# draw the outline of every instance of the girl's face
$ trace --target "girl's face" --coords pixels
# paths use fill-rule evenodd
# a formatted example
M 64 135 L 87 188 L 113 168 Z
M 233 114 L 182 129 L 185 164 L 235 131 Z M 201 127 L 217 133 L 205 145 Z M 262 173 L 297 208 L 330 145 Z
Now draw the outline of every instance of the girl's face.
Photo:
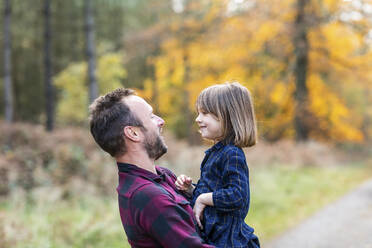
M 221 139 L 222 135 L 222 125 L 220 120 L 214 115 L 210 113 L 202 112 L 204 111 L 198 110 L 199 113 L 195 121 L 196 121 L 199 127 L 199 131 L 202 137 L 206 139 L 215 140 L 213 141 L 218 141 Z

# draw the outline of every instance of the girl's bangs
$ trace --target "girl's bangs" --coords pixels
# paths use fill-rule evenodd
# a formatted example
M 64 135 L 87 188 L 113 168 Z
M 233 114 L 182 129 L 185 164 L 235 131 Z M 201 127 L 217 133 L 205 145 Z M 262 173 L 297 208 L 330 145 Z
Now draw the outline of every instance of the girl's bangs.
M 212 94 L 208 94 L 209 91 L 203 91 L 199 96 L 197 99 L 197 109 L 198 113 L 200 111 L 208 113 L 211 113 L 216 115 L 216 111 L 215 106 L 216 108 L 216 102 L 213 102 L 211 95 Z

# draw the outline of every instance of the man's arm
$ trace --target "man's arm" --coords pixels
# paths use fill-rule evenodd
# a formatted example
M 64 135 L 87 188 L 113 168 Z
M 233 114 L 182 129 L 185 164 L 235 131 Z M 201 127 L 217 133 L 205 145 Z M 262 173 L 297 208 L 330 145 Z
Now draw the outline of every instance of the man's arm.
M 214 247 L 203 243 L 203 242 L 196 231 L 193 219 L 183 207 L 190 207 L 187 202 L 177 202 L 161 189 L 157 187 L 147 187 L 138 192 L 136 192 L 132 199 L 132 209 L 135 217 L 135 222 L 146 232 L 164 247 L 174 248 L 175 247 Z M 134 207 L 136 206 L 143 206 L 141 207 Z

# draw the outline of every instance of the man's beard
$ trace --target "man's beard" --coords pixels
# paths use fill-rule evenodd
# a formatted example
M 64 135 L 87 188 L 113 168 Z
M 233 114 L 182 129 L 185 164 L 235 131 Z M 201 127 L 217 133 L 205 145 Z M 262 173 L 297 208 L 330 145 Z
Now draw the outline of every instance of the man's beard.
M 154 133 L 152 134 L 154 135 L 149 134 L 149 132 L 146 132 L 146 138 L 144 143 L 144 147 L 149 157 L 149 158 L 157 160 L 159 158 L 164 154 L 167 152 L 167 147 L 164 142 L 160 136 Z

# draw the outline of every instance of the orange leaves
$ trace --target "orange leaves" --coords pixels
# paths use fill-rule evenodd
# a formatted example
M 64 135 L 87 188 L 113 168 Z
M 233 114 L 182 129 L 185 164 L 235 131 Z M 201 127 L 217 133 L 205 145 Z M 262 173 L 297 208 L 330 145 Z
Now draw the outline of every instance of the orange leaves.
M 355 123 L 353 113 L 348 109 L 340 98 L 326 86 L 319 75 L 312 75 L 309 79 L 308 84 L 310 100 L 310 110 L 318 118 L 319 127 L 323 133 L 326 132 L 332 140 L 340 142 L 350 141 L 355 142 L 359 142 L 363 141 L 363 135 L 360 130 L 360 123 Z
M 179 116 L 183 116 L 187 105 L 192 112 L 197 97 L 201 90 L 213 84 L 236 80 L 247 86 L 253 94 L 258 122 L 261 135 L 270 140 L 275 140 L 294 135 L 293 123 L 296 103 L 294 99 L 295 85 L 293 77 L 294 56 L 293 45 L 294 22 L 296 0 L 283 0 L 257 1 L 247 9 L 224 15 L 223 7 L 227 6 L 228 1 L 194 1 L 189 13 L 175 23 L 171 24 L 174 35 L 165 40 L 158 56 L 152 58 L 155 73 L 155 77 L 145 82 L 144 93 L 145 97 L 152 97 L 156 86 L 160 113 L 170 122 L 170 128 Z M 370 131 L 361 130 L 372 116 L 366 109 L 367 100 L 355 101 L 359 98 L 364 98 L 363 89 L 371 89 L 372 73 L 370 69 L 372 62 L 371 45 L 366 38 L 366 33 L 360 31 L 349 23 L 340 22 L 340 16 L 348 6 L 341 0 L 325 0 L 323 1 L 311 1 L 306 11 L 308 26 L 306 31 L 309 39 L 309 64 L 307 69 L 308 107 L 312 114 L 310 138 L 327 139 L 333 142 L 361 142 L 365 139 L 364 134 Z M 349 97 L 355 83 L 362 90 L 354 92 L 357 96 Z M 368 22 L 366 19 L 359 22 Z M 205 12 L 204 16 L 199 15 Z

